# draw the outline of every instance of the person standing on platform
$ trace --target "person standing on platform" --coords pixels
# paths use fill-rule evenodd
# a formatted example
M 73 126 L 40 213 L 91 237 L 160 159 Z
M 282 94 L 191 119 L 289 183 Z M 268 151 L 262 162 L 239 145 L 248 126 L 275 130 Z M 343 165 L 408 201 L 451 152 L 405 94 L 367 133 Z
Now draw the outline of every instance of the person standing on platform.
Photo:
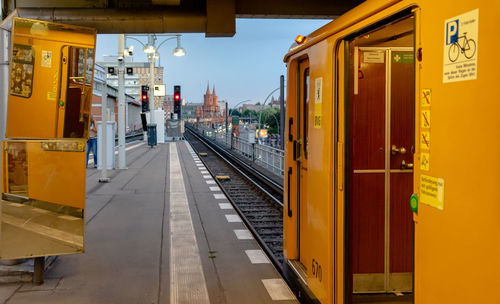
M 92 149 L 92 151 L 94 160 L 94 164 L 93 167 L 97 169 L 97 129 L 96 124 L 93 118 L 93 116 L 91 116 L 91 120 L 89 132 L 89 138 L 87 144 L 87 146 L 86 167 L 88 167 L 89 154 Z

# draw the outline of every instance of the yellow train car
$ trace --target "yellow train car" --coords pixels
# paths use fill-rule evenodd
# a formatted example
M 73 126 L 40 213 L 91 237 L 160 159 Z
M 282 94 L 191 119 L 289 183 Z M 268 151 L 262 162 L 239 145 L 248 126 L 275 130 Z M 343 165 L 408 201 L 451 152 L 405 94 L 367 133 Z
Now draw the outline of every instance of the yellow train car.
M 6 140 L 2 142 L 1 202 L 0 207 L 0 259 L 10 259 L 84 252 L 85 171 L 86 145 L 91 118 L 90 112 L 92 94 L 96 30 L 93 29 L 18 18 L 4 20 L 2 27 L 10 31 L 11 38 L 9 63 L 10 67 L 7 105 Z
M 500 206 L 496 193 L 500 182 L 500 140 L 500 99 L 496 94 L 498 64 L 495 60 L 500 43 L 495 33 L 500 26 L 500 1 L 369 0 L 302 39 L 291 48 L 284 60 L 287 65 L 287 89 L 285 166 L 284 249 L 286 275 L 304 290 L 298 297 L 322 303 L 485 303 L 500 303 L 500 295 L 495 292 L 500 270 Z

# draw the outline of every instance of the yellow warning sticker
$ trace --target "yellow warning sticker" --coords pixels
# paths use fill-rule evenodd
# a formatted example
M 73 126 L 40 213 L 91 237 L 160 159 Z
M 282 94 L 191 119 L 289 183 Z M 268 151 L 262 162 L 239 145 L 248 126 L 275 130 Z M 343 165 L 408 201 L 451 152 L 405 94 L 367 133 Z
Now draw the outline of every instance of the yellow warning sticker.
M 322 77 L 320 77 L 315 79 L 314 101 L 314 115 L 313 124 L 314 128 L 321 128 L 322 122 Z
M 431 89 L 422 89 L 421 101 L 421 105 L 422 107 L 431 106 Z
M 430 128 L 431 124 L 431 114 L 430 110 L 422 110 L 421 113 L 421 128 Z
M 428 153 L 421 153 L 420 162 L 420 169 L 423 171 L 429 171 L 430 163 L 430 154 Z
M 52 66 L 52 51 L 42 50 L 42 54 L 41 65 L 43 67 L 51 68 Z
M 440 210 L 444 210 L 444 181 L 442 178 L 438 178 L 424 175 L 421 175 L 420 182 L 420 201 L 425 204 L 436 208 Z
M 430 150 L 430 132 L 428 131 L 423 131 L 422 130 L 420 139 L 421 145 L 421 150 L 425 150 L 426 151 Z
M 314 118 L 314 122 L 313 124 L 315 128 L 321 128 L 322 120 L 322 116 L 318 115 L 315 115 Z

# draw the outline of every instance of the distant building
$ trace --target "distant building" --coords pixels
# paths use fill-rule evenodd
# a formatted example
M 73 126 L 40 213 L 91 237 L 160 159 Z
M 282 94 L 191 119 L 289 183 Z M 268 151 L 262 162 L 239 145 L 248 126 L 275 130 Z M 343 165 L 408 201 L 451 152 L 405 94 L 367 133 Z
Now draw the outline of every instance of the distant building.
M 181 107 L 181 117 L 184 119 L 191 119 L 189 118 L 195 119 L 196 117 L 196 111 L 197 109 L 202 107 L 203 104 L 201 103 L 187 103 Z
M 260 104 L 243 104 L 241 107 L 241 111 L 239 112 L 242 112 L 246 110 L 252 110 L 258 112 L 268 107 Z
M 150 85 L 150 62 L 133 62 L 133 57 L 125 57 L 125 68 L 132 68 L 132 74 L 125 73 L 125 80 L 124 84 L 125 88 L 125 93 L 130 95 L 137 100 L 140 100 L 141 90 L 141 85 Z M 105 68 L 109 86 L 110 85 L 118 88 L 118 61 L 116 56 L 105 55 L 103 58 L 104 62 L 96 62 Z M 164 82 L 163 76 L 164 72 L 164 67 L 154 67 L 154 84 L 163 84 Z M 166 101 L 166 97 L 154 97 L 156 108 L 163 108 Z M 115 67 L 115 73 L 111 74 L 107 73 L 107 67 Z
M 103 89 L 106 84 L 106 69 L 98 64 L 95 64 L 94 71 L 94 80 L 91 112 L 95 121 L 102 121 L 102 93 Z M 134 97 L 128 94 L 125 94 L 126 110 L 126 132 L 142 128 L 140 117 L 141 105 Z M 107 84 L 107 103 L 106 107 L 110 110 L 110 114 L 109 119 L 118 122 L 118 88 Z
M 195 116 L 201 118 L 202 120 L 214 123 L 221 123 L 224 119 L 221 114 L 220 107 L 218 101 L 218 97 L 215 92 L 215 85 L 212 92 L 210 92 L 209 85 L 207 85 L 207 89 L 204 95 L 204 100 L 202 105 L 196 109 Z
M 225 117 L 226 108 L 228 107 L 228 102 L 226 101 L 219 101 L 220 112 L 223 117 Z
M 163 103 L 163 107 L 162 108 L 166 115 L 166 117 L 169 117 L 172 112 L 173 114 L 174 104 L 174 100 L 173 95 L 166 95 Z
M 281 109 L 280 108 L 280 101 L 278 97 L 278 99 L 274 99 L 274 97 L 273 95 L 270 103 L 270 107 L 273 108 Z

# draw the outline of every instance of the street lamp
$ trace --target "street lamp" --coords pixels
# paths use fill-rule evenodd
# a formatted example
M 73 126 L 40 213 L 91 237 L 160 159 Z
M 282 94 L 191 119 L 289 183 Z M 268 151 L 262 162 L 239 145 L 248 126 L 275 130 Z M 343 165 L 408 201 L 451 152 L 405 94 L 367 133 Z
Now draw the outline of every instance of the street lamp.
M 258 137 L 258 141 L 260 144 L 261 127 L 261 121 L 262 111 L 263 110 L 259 111 L 259 118 L 258 131 L 257 135 Z M 275 92 L 281 88 L 279 87 L 275 89 L 266 97 L 266 98 L 263 104 L 263 109 L 267 101 L 271 95 Z
M 180 35 L 179 35 L 175 38 L 177 38 L 177 47 L 174 49 L 173 54 L 175 56 L 182 56 L 186 55 L 186 53 L 185 49 L 180 46 Z

